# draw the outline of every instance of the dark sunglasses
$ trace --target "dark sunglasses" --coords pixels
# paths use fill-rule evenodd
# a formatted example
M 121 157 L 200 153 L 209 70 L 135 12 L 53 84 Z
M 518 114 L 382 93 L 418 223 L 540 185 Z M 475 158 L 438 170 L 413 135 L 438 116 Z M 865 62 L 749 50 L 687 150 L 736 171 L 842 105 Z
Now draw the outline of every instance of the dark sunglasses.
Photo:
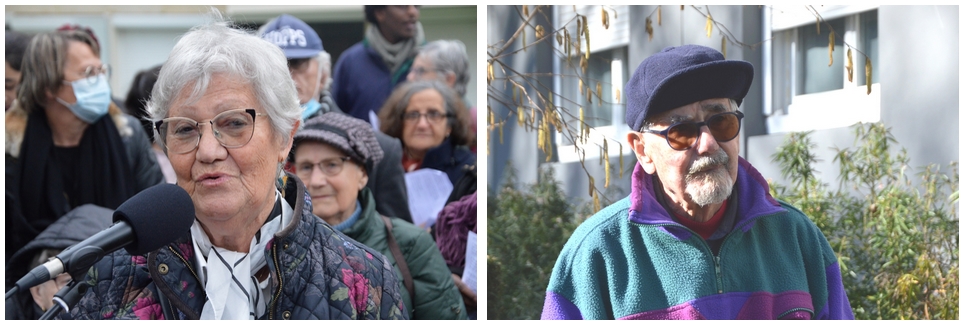
M 687 150 L 696 145 L 702 133 L 701 130 L 702 126 L 706 125 L 717 142 L 726 142 L 735 138 L 739 133 L 741 126 L 741 121 L 744 115 L 741 111 L 736 111 L 712 115 L 702 122 L 684 122 L 674 124 L 664 130 L 659 131 L 651 130 L 642 130 L 639 132 L 646 132 L 660 135 L 666 139 L 669 146 L 676 150 Z

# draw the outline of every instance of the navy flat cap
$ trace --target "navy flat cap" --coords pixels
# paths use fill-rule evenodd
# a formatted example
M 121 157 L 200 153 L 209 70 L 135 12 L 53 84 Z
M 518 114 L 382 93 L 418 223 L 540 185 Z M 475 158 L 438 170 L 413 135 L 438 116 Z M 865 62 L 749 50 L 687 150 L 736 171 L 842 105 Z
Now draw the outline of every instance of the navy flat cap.
M 752 83 L 753 75 L 753 66 L 749 62 L 737 60 L 725 60 L 721 52 L 708 47 L 697 45 L 685 45 L 677 47 L 669 47 L 645 59 L 635 71 L 625 88 L 627 98 L 626 123 L 634 130 L 639 131 L 647 118 L 678 107 L 703 100 L 715 98 L 730 98 L 741 104 Z

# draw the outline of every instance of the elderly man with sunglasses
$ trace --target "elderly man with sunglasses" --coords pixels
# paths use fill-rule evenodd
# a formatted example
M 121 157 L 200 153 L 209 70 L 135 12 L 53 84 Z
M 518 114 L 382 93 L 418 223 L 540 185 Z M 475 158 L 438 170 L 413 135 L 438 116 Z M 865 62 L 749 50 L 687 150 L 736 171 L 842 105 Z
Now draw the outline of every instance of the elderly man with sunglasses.
M 630 196 L 604 209 L 578 227 L 563 249 L 552 272 L 542 315 L 542 319 L 853 319 L 835 254 L 818 228 L 799 209 L 771 197 L 764 177 L 739 155 L 739 133 L 743 114 L 736 110 L 752 84 L 753 68 L 747 61 L 725 60 L 720 52 L 704 46 L 687 45 L 668 48 L 642 61 L 626 86 L 627 104 L 626 122 L 634 129 L 626 137 L 637 158 Z

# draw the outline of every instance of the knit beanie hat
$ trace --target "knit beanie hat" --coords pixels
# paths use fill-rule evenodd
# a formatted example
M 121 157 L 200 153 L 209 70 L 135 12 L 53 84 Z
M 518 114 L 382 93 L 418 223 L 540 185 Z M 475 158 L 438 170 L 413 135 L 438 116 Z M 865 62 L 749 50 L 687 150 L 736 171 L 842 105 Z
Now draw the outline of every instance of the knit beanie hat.
M 371 125 L 364 121 L 339 112 L 329 112 L 304 121 L 304 126 L 297 131 L 294 137 L 295 147 L 299 143 L 306 140 L 317 141 L 331 146 L 340 150 L 353 160 L 364 166 L 368 174 L 372 174 L 373 166 L 381 160 L 384 154 L 375 136 L 374 130 Z
M 638 66 L 625 88 L 627 98 L 626 123 L 635 131 L 639 131 L 647 118 L 678 107 L 699 101 L 715 98 L 730 98 L 741 104 L 752 83 L 753 75 L 753 66 L 749 62 L 737 60 L 726 60 L 719 51 L 705 46 L 695 45 L 685 45 L 677 47 L 669 47 L 647 58 Z

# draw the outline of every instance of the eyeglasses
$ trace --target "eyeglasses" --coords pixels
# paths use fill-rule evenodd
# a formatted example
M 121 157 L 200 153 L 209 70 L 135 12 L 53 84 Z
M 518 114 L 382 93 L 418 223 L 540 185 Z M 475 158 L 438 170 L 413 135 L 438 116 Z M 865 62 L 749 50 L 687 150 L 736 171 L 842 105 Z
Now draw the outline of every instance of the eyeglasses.
M 701 130 L 702 126 L 706 125 L 717 142 L 726 142 L 735 138 L 739 133 L 741 126 L 741 120 L 745 115 L 739 111 L 734 111 L 712 115 L 702 122 L 684 122 L 674 124 L 664 130 L 659 131 L 651 130 L 643 130 L 639 131 L 661 135 L 666 138 L 668 145 L 675 150 L 687 150 L 696 145 L 702 133 Z
M 109 78 L 111 70 L 109 64 L 103 64 L 99 67 L 89 66 L 86 68 L 82 78 L 77 80 L 83 80 L 89 85 L 93 85 L 100 81 L 99 79 L 102 77 Z M 72 82 L 64 80 L 64 84 L 69 84 Z
M 264 116 L 264 113 L 258 113 L 253 109 L 237 109 L 223 112 L 208 121 L 211 125 L 214 136 L 221 145 L 226 148 L 238 148 L 247 144 L 253 136 L 256 116 Z M 189 118 L 181 117 L 172 117 L 153 122 L 163 144 L 171 153 L 180 154 L 189 152 L 197 148 L 202 133 L 199 126 L 205 122 L 199 122 Z
M 296 174 L 299 178 L 304 179 L 310 178 L 314 171 L 316 166 L 326 175 L 331 177 L 336 176 L 341 172 L 346 161 L 347 161 L 351 158 L 346 156 L 344 157 L 330 158 L 317 163 L 302 162 L 296 166 Z
M 417 111 L 403 113 L 403 117 L 406 122 L 415 122 L 421 119 L 422 116 L 425 116 L 430 122 L 435 123 L 442 121 L 444 118 L 448 118 L 454 116 L 450 113 L 442 113 L 436 110 L 432 110 L 426 113 L 422 113 Z
M 433 72 L 442 71 L 438 69 L 426 69 L 423 67 L 416 67 L 411 70 L 414 76 L 419 77 L 420 77 L 425 74 L 431 72 Z

